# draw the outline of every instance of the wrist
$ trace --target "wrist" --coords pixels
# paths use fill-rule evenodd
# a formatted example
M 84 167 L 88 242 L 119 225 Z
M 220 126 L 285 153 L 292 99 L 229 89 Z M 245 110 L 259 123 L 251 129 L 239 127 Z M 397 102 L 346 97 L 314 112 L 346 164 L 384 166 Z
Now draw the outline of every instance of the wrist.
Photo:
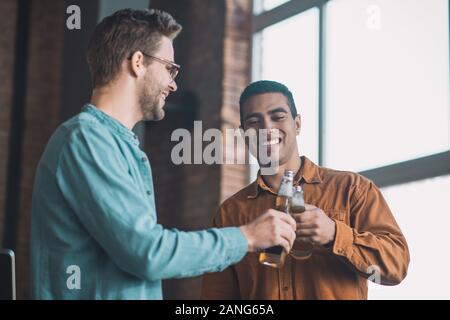
M 254 248 L 254 244 L 250 235 L 250 233 L 247 226 L 246 225 L 242 225 L 244 226 L 239 227 L 240 230 L 243 234 L 247 241 L 248 246 L 247 250 L 248 252 L 252 252 L 255 251 Z
M 332 221 L 333 226 L 330 228 L 332 231 L 328 240 L 329 241 L 322 245 L 324 247 L 328 249 L 333 247 L 335 241 L 336 231 L 336 223 L 333 219 L 329 219 Z

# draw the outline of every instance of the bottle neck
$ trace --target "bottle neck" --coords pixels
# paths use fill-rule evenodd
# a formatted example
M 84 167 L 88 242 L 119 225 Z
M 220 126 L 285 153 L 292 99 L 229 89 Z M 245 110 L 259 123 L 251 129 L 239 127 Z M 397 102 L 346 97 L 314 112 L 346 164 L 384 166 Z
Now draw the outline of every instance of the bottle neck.
M 261 175 L 261 176 L 264 181 L 264 182 L 270 189 L 275 191 L 279 187 L 284 176 L 285 169 L 286 170 L 291 170 L 294 172 L 294 176 L 300 169 L 303 163 L 303 158 L 299 156 L 295 156 L 291 161 L 280 166 L 276 174 L 272 175 Z
M 293 185 L 293 177 L 288 177 L 284 176 L 282 181 L 278 190 L 278 195 L 282 196 L 291 197 L 292 197 Z

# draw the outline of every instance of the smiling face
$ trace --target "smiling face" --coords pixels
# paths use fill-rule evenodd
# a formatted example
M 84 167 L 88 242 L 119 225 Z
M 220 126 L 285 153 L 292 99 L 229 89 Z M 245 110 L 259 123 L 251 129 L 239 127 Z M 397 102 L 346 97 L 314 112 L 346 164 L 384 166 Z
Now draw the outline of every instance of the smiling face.
M 165 114 L 163 108 L 165 104 L 165 100 L 170 93 L 177 90 L 177 85 L 170 75 L 171 65 L 167 63 L 155 59 L 147 58 L 151 60 L 147 68 L 147 71 L 138 89 L 138 97 L 143 120 L 150 120 L 157 121 L 163 119 Z M 160 48 L 154 52 L 153 56 L 170 61 L 174 61 L 174 51 L 172 42 L 169 38 L 162 36 Z
M 257 140 L 258 149 L 266 146 L 268 155 L 275 154 L 279 154 L 279 165 L 285 164 L 293 157 L 299 156 L 296 138 L 301 128 L 300 115 L 293 118 L 286 98 L 282 93 L 276 92 L 257 94 L 250 97 L 243 105 L 243 119 L 242 128 L 246 131 L 250 129 L 254 129 L 258 132 L 262 129 L 266 129 L 267 133 L 262 135 L 258 134 L 258 142 Z M 257 158 L 261 166 L 258 152 Z

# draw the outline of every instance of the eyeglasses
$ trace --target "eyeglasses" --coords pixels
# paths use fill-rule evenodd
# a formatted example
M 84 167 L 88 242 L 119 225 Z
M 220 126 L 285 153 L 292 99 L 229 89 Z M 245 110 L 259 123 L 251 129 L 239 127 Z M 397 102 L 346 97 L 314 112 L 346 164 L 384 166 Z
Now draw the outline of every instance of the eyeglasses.
M 174 80 L 178 74 L 181 67 L 181 66 L 171 61 L 166 59 L 153 56 L 145 53 L 146 52 L 140 51 L 145 56 L 153 59 L 169 66 L 171 67 L 168 69 L 171 79 Z M 132 54 L 128 57 L 128 60 L 131 60 Z

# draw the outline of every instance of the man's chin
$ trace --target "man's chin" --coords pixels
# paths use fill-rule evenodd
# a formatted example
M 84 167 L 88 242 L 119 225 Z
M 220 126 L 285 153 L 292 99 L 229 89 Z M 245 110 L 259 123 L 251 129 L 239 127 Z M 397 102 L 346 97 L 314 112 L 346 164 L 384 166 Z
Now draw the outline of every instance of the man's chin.
M 143 118 L 144 121 L 158 121 L 162 120 L 165 116 L 165 113 L 162 109 L 161 111 L 157 113 L 150 116 L 150 115 Z
M 162 100 L 155 113 L 155 117 L 154 121 L 158 121 L 162 120 L 165 116 L 165 112 L 163 108 L 164 108 L 165 102 L 166 101 Z
M 165 116 L 165 112 L 163 108 L 165 104 L 166 103 L 162 103 L 158 108 L 156 113 L 156 117 L 155 121 L 157 121 L 162 120 Z
M 272 147 L 273 146 L 268 146 L 266 147 L 258 147 L 257 152 L 258 156 L 255 158 L 260 158 L 261 156 L 265 158 L 272 159 L 279 159 L 279 158 L 281 154 L 281 150 L 280 146 L 276 146 Z
M 165 116 L 165 112 L 163 108 L 164 104 L 162 104 L 155 109 L 154 109 L 148 112 L 145 112 L 143 117 L 143 121 L 158 121 L 162 120 Z
M 154 121 L 158 121 L 163 120 L 164 116 L 165 118 L 165 113 L 162 109 L 161 112 L 158 113 L 153 120 Z

